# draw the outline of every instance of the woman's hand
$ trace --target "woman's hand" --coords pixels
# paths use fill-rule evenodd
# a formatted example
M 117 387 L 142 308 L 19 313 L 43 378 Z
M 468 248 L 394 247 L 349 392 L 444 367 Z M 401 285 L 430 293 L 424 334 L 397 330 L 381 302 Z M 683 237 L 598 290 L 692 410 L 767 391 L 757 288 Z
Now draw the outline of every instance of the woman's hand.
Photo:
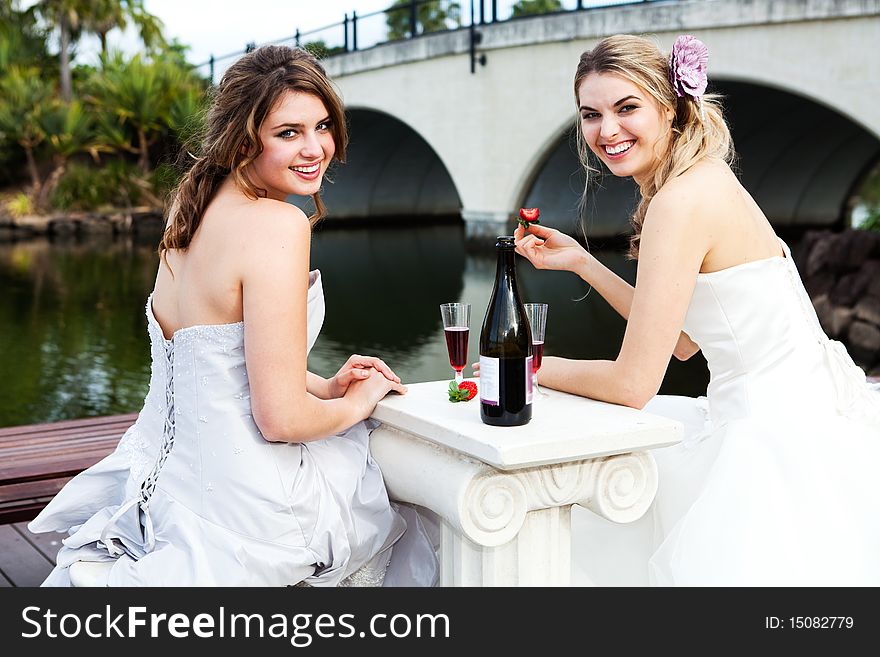
M 328 383 L 328 391 L 330 399 L 343 397 L 351 384 L 358 381 L 363 381 L 369 378 L 371 371 L 377 371 L 390 382 L 400 384 L 400 379 L 380 358 L 364 356 L 355 354 L 351 356 Z
M 390 380 L 376 369 L 370 369 L 362 370 L 367 373 L 365 377 L 359 376 L 360 380 L 351 382 L 345 394 L 346 399 L 354 399 L 362 409 L 364 418 L 369 417 L 375 408 L 376 404 L 390 392 L 396 392 L 400 394 L 406 394 L 407 388 L 398 381 Z
M 578 242 L 569 236 L 557 230 L 539 225 L 531 225 L 528 230 L 521 226 L 517 227 L 514 234 L 517 253 L 528 259 L 535 268 L 540 269 L 577 271 L 590 256 Z

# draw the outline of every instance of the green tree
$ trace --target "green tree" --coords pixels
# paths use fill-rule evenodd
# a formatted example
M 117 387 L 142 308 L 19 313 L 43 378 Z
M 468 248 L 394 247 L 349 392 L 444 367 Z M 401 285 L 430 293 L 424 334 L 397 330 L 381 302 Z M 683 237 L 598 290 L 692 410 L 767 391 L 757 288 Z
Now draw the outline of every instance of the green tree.
M 316 40 L 305 43 L 302 47 L 316 57 L 316 58 L 321 59 L 340 53 L 344 51 L 344 46 L 328 47 L 324 40 Z
M 562 5 L 560 0 L 519 0 L 512 6 L 512 18 L 524 16 L 548 13 L 559 11 L 563 9 Z
M 437 0 L 419 4 L 417 8 L 417 32 L 424 33 L 439 31 L 461 26 L 461 5 L 457 2 L 450 2 L 444 3 Z M 410 10 L 411 0 L 396 0 L 386 12 L 386 23 L 388 27 L 388 40 L 400 39 L 410 36 Z
M 60 87 L 62 100 L 70 101 L 72 97 L 71 52 L 72 45 L 85 33 L 96 34 L 101 40 L 103 49 L 106 54 L 106 34 L 114 28 L 125 28 L 129 19 L 138 27 L 142 39 L 148 48 L 164 43 L 161 34 L 162 22 L 144 9 L 142 0 L 38 0 L 28 11 L 31 16 L 38 16 L 59 32 Z
M 83 18 L 85 30 L 98 36 L 101 43 L 102 54 L 107 54 L 107 34 L 114 29 L 124 30 L 130 22 L 136 26 L 141 39 L 149 51 L 166 45 L 162 32 L 162 22 L 156 17 L 145 10 L 142 0 L 90 0 L 90 11 Z
M 23 149 L 26 159 L 27 168 L 31 181 L 31 192 L 35 197 L 39 192 L 41 181 L 35 153 L 37 148 L 47 137 L 39 116 L 43 105 L 53 91 L 42 79 L 36 67 L 16 65 L 6 70 L 0 80 L 0 130 L 8 141 L 15 143 Z
M 101 65 L 89 82 L 89 101 L 96 110 L 100 142 L 114 151 L 137 154 L 138 166 L 145 175 L 151 171 L 150 147 L 172 130 L 183 132 L 189 118 L 183 115 L 196 107 L 202 90 L 201 81 L 191 70 L 182 68 L 174 61 L 158 57 L 151 61 L 143 59 L 139 54 L 127 59 L 120 53 L 112 53 L 101 58 Z
M 88 151 L 96 160 L 100 151 L 107 149 L 95 141 L 92 116 L 79 101 L 75 100 L 68 103 L 57 99 L 52 99 L 42 107 L 39 118 L 43 131 L 46 136 L 46 143 L 51 151 L 51 169 L 45 181 L 40 187 L 40 192 L 37 198 L 37 208 L 47 207 L 50 196 L 65 172 L 70 158 L 78 153 Z

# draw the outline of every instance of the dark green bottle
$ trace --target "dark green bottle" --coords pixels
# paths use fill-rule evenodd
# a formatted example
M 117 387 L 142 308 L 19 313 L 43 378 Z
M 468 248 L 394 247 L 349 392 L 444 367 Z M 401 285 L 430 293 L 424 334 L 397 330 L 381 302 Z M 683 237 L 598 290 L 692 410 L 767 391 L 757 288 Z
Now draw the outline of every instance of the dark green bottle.
M 480 335 L 480 406 L 481 418 L 484 423 L 497 426 L 516 426 L 528 423 L 532 415 L 532 379 L 531 375 L 532 343 L 529 322 L 517 287 L 514 238 L 510 236 L 498 236 L 496 245 L 498 255 L 496 279 Z

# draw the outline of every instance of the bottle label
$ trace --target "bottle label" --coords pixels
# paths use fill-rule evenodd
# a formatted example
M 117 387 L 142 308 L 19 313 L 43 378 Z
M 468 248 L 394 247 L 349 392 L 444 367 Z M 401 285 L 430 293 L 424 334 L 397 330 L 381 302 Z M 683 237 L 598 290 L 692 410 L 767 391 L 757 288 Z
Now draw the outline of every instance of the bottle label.
M 500 371 L 498 358 L 487 357 L 480 355 L 480 401 L 485 404 L 496 406 L 499 404 L 500 392 L 499 379 Z
M 533 376 L 532 372 L 533 364 L 533 357 L 529 356 L 526 360 L 526 404 L 533 404 Z

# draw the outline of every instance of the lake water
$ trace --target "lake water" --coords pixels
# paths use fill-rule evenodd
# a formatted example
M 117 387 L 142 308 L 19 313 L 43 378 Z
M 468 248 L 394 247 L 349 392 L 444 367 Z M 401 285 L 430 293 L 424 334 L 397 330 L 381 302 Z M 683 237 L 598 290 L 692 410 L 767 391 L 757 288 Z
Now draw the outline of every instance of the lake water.
M 155 240 L 110 239 L 74 241 L 29 240 L 0 246 L 0 427 L 136 411 L 142 405 L 149 379 L 149 347 L 144 314 L 145 300 L 153 284 L 158 263 Z M 392 227 L 340 228 L 328 225 L 318 227 L 313 242 L 312 266 L 322 270 L 327 309 L 323 331 L 310 356 L 309 369 L 323 376 L 331 376 L 351 353 L 380 355 L 407 383 L 451 378 L 438 306 L 442 302 L 460 301 L 472 303 L 469 362 L 476 362 L 479 332 L 494 280 L 495 254 L 466 252 L 463 225 L 424 225 L 413 222 Z M 519 259 L 518 272 L 522 300 L 549 303 L 545 354 L 582 358 L 613 359 L 619 350 L 625 323 L 603 300 L 572 273 L 535 271 L 528 262 Z M 705 362 L 699 354 L 684 364 L 672 359 L 661 393 L 703 395 L 709 378 Z M 597 252 L 602 261 L 629 281 L 634 281 L 635 265 L 616 252 Z

